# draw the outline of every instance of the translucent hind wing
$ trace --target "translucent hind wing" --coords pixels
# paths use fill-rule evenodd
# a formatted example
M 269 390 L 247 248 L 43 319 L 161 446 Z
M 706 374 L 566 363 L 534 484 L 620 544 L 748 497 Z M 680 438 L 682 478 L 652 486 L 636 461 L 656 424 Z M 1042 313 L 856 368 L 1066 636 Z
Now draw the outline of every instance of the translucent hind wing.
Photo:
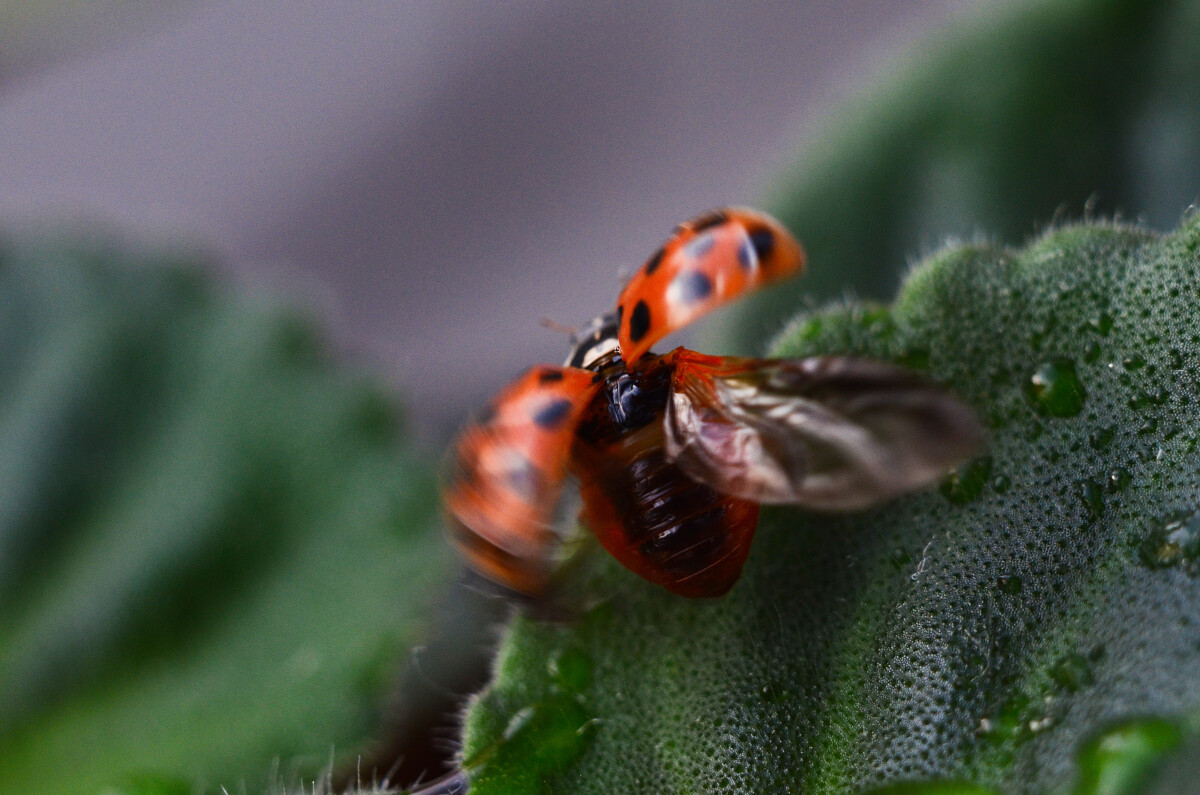
M 796 359 L 748 359 L 705 356 L 680 348 L 668 355 L 675 365 L 665 427 L 667 453 L 688 475 L 724 493 L 764 503 L 796 504 L 823 510 L 848 510 L 864 508 L 933 484 L 952 467 L 980 452 L 984 432 L 972 410 L 942 387 L 904 369 L 874 361 L 848 357 L 816 357 Z

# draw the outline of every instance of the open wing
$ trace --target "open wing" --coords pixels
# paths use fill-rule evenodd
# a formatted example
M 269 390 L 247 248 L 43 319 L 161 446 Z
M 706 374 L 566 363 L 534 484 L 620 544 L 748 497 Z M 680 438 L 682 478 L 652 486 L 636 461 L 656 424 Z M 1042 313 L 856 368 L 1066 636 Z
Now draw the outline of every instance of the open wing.
M 465 427 L 458 437 L 443 492 L 451 539 L 474 569 L 489 579 L 515 591 L 533 595 L 542 590 L 552 570 L 559 539 L 553 525 L 554 510 L 563 485 L 573 434 L 585 407 L 597 388 L 589 370 L 541 366 L 531 369 L 501 392 L 487 411 Z
M 942 388 L 904 369 L 878 362 L 847 357 L 818 357 L 795 359 L 746 359 L 707 356 L 680 348 L 667 355 L 675 365 L 665 427 L 667 455 L 690 476 L 722 492 L 758 502 L 798 504 L 817 509 L 844 510 L 864 508 L 936 482 L 955 465 L 977 454 L 983 443 L 983 429 L 971 409 Z
M 631 367 L 657 340 L 751 290 L 801 272 L 805 259 L 800 245 L 778 221 L 765 214 L 744 208 L 717 209 L 677 226 L 671 238 L 634 274 L 619 296 L 617 307 L 619 317 L 618 334 L 621 355 Z

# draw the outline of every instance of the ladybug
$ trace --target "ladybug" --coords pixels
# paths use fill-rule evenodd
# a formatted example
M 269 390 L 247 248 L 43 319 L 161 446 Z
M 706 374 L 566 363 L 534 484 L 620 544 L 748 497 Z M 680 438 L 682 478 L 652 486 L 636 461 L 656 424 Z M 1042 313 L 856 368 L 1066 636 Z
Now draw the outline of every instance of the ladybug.
M 684 597 L 713 597 L 726 593 L 739 577 L 755 531 L 761 504 L 793 504 L 819 510 L 858 510 L 929 485 L 979 450 L 984 433 L 973 412 L 941 387 L 897 366 L 846 356 L 770 359 L 709 356 L 680 347 L 661 356 L 649 351 L 655 342 L 700 316 L 756 288 L 799 274 L 806 263 L 803 249 L 777 220 L 748 208 L 715 209 L 676 227 L 669 240 L 645 262 L 621 292 L 615 307 L 575 334 L 564 366 L 537 365 L 518 378 L 459 434 L 443 493 L 451 538 L 474 570 L 507 589 L 535 597 L 545 593 L 562 556 L 563 542 L 553 519 L 567 477 L 577 480 L 582 501 L 581 520 L 607 550 L 631 571 Z

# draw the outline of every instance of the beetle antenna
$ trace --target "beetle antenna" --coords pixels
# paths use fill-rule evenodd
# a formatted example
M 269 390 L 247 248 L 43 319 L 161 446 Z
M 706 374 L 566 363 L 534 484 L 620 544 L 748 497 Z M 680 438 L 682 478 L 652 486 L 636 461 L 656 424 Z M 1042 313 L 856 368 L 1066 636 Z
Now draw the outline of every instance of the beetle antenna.
M 548 317 L 543 316 L 539 318 L 539 324 L 544 327 L 552 331 L 567 334 L 573 341 L 578 333 L 578 328 L 573 326 L 569 326 L 558 322 Z

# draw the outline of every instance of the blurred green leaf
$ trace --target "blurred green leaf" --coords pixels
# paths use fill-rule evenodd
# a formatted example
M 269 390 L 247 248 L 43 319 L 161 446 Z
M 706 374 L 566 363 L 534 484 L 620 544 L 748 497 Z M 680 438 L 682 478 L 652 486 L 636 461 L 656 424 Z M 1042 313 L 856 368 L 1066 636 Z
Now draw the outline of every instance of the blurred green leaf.
M 410 645 L 421 635 L 449 561 L 433 528 L 436 514 L 429 464 L 408 448 L 393 400 L 379 382 L 334 365 L 308 320 L 274 299 L 231 295 L 202 275 L 210 263 L 169 254 L 138 254 L 107 242 L 42 239 L 0 240 L 0 695 L 0 780 L 9 792 L 170 791 L 261 790 L 274 765 L 281 780 L 309 774 L 358 754 L 388 705 L 389 688 Z
M 1085 744 L 1079 756 L 1079 772 L 1074 792 L 1078 795 L 1121 795 L 1143 791 L 1142 784 L 1153 775 L 1154 767 L 1181 745 L 1183 732 L 1180 726 L 1170 721 L 1153 719 L 1126 721 L 1100 732 Z
M 727 597 L 690 601 L 643 582 L 608 559 L 599 559 L 588 587 L 603 601 L 573 626 L 517 620 L 503 643 L 493 683 L 471 706 L 463 755 L 476 778 L 472 793 L 763 792 L 835 793 L 928 779 L 889 792 L 1065 792 L 1083 771 L 1082 792 L 1091 776 L 1127 782 L 1176 741 L 1157 729 L 1200 711 L 1200 333 L 1193 310 L 1200 288 L 1200 215 L 1169 237 L 1111 224 L 1059 229 L 1018 250 L 982 245 L 946 249 L 911 273 L 892 309 L 850 303 L 800 318 L 780 337 L 775 354 L 850 353 L 918 365 L 976 406 L 991 428 L 988 451 L 940 490 L 904 498 L 872 512 L 841 516 L 781 508 L 765 511 L 744 577 Z M 580 737 L 576 761 L 551 763 L 514 742 L 512 726 L 526 710 L 548 703 L 574 704 L 566 722 Z M 1132 717 L 1138 742 L 1088 744 L 1099 731 Z M 564 653 L 588 662 L 589 676 L 563 680 L 556 662 Z M 1071 394 L 1071 411 L 1046 410 L 1043 397 Z

